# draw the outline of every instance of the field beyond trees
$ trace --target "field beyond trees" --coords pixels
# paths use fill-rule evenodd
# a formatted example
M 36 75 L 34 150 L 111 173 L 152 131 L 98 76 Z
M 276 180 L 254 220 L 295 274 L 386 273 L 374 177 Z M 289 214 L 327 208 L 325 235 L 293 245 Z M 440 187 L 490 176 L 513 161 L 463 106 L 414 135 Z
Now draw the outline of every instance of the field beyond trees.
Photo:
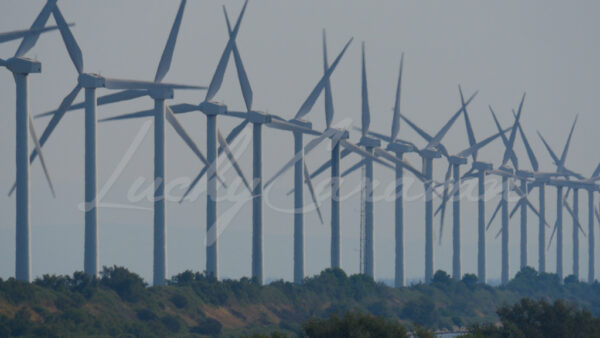
M 364 275 L 347 276 L 342 270 L 329 269 L 314 277 L 308 278 L 300 285 L 278 281 L 262 287 L 250 279 L 218 281 L 207 275 L 188 271 L 175 276 L 166 286 L 150 287 L 137 275 L 120 266 L 103 269 L 100 278 L 92 279 L 80 271 L 70 276 L 45 276 L 30 283 L 0 279 L 0 337 L 15 335 L 48 336 L 119 335 L 128 334 L 138 336 L 217 335 L 248 335 L 278 331 L 284 334 L 294 335 L 302 333 L 308 322 L 336 315 L 342 317 L 346 312 L 368 314 L 401 324 L 409 330 L 413 330 L 418 326 L 437 331 L 463 329 L 478 324 L 481 330 L 489 330 L 493 327 L 485 325 L 503 322 L 497 309 L 520 304 L 522 298 L 545 301 L 550 304 L 559 299 L 566 305 L 585 310 L 593 317 L 600 317 L 600 283 L 585 284 L 570 276 L 561 282 L 555 274 L 539 273 L 530 268 L 524 268 L 506 286 L 494 287 L 479 283 L 475 275 L 466 274 L 461 281 L 452 280 L 444 271 L 438 271 L 431 284 L 418 284 L 403 288 L 391 288 Z

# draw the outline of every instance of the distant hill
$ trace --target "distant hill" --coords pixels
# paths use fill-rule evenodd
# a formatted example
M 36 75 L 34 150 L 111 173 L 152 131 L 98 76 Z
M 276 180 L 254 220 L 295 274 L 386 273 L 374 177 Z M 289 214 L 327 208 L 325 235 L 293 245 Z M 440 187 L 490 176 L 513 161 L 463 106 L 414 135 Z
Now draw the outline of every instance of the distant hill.
M 100 278 L 92 279 L 80 271 L 71 276 L 46 276 L 31 283 L 0 279 L 0 337 L 13 335 L 50 336 L 117 335 L 128 334 L 138 336 L 211 335 L 237 335 L 278 331 L 290 334 L 300 332 L 302 323 L 312 318 L 321 318 L 354 310 L 401 322 L 410 329 L 416 324 L 436 330 L 457 329 L 477 323 L 493 323 L 499 321 L 495 311 L 501 306 L 514 304 L 524 297 L 550 300 L 561 299 L 587 309 L 596 317 L 600 317 L 600 283 L 584 284 L 569 276 L 561 282 L 555 274 L 540 274 L 530 268 L 525 268 L 505 286 L 496 287 L 480 284 L 475 276 L 468 274 L 460 281 L 452 280 L 444 271 L 438 271 L 431 284 L 418 284 L 404 288 L 391 288 L 364 275 L 347 276 L 342 270 L 325 270 L 320 275 L 306 279 L 302 285 L 279 281 L 261 287 L 251 279 L 217 281 L 201 273 L 185 272 L 174 277 L 167 286 L 149 288 L 139 276 L 121 267 L 104 268 Z

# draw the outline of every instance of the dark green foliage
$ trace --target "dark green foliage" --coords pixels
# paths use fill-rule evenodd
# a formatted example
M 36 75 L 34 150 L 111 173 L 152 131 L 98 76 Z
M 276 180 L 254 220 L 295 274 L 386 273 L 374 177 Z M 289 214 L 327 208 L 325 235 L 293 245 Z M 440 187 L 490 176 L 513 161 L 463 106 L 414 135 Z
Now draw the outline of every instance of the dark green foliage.
M 408 337 L 406 330 L 398 321 L 393 321 L 358 312 L 348 312 L 341 318 L 336 315 L 333 315 L 326 319 L 311 319 L 303 324 L 303 330 L 306 336 L 313 338 L 334 338 L 338 337 L 342 338 L 363 337 Z
M 101 285 L 109 288 L 115 291 L 123 300 L 131 302 L 136 302 L 144 295 L 146 284 L 140 276 L 127 270 L 126 268 L 115 266 L 111 268 L 104 267 L 102 272 Z
M 477 325 L 470 329 L 471 335 L 478 337 L 582 337 L 600 337 L 600 318 L 594 318 L 589 311 L 583 310 L 559 300 L 549 303 L 544 300 L 537 301 L 529 299 L 523 299 L 517 304 L 500 308 L 497 312 L 502 324 L 500 327 L 491 324 Z
M 175 333 L 179 332 L 181 328 L 181 324 L 179 322 L 177 317 L 171 315 L 167 315 L 160 320 L 163 324 L 170 332 Z
M 311 319 L 336 317 L 342 324 L 344 313 L 361 313 L 379 317 L 404 326 L 416 335 L 425 337 L 426 329 L 458 330 L 479 323 L 497 323 L 501 317 L 495 312 L 500 307 L 517 303 L 523 298 L 554 300 L 563 298 L 568 304 L 577 303 L 580 309 L 586 309 L 591 316 L 600 316 L 600 285 L 583 283 L 572 277 L 567 277 L 563 284 L 554 274 L 541 274 L 530 268 L 523 268 L 512 281 L 501 287 L 493 287 L 479 283 L 475 276 L 466 274 L 461 281 L 450 278 L 444 271 L 437 271 L 431 284 L 418 284 L 405 288 L 391 288 L 363 275 L 347 275 L 340 269 L 328 269 L 313 277 L 307 278 L 299 285 L 281 280 L 262 287 L 253 279 L 217 281 L 213 276 L 187 271 L 173 277 L 168 286 L 148 287 L 140 277 L 124 268 L 104 268 L 101 278 L 92 278 L 81 272 L 68 276 L 46 275 L 30 284 L 13 280 L 0 280 L 0 338 L 15 333 L 27 336 L 133 336 L 150 337 L 208 335 L 239 336 L 246 334 L 270 334 L 276 330 L 293 337 L 302 333 L 302 323 Z M 494 326 L 480 326 L 478 332 L 493 332 Z M 506 321 L 507 329 L 517 325 L 516 320 Z M 583 314 L 577 314 L 583 320 L 587 320 Z
M 214 319 L 210 318 L 207 318 L 204 322 L 197 326 L 190 329 L 190 332 L 199 334 L 208 335 L 217 335 L 221 332 L 222 328 L 222 324 L 218 321 Z
M 188 304 L 188 299 L 184 296 L 180 294 L 174 294 L 174 295 L 170 297 L 170 301 L 178 308 L 185 308 Z
M 138 318 L 143 321 L 153 321 L 158 319 L 158 316 L 152 311 L 148 309 L 140 309 L 136 311 L 136 313 Z
M 439 270 L 434 274 L 432 281 L 435 284 L 440 286 L 449 284 L 451 282 L 451 278 L 445 271 Z
M 462 279 L 463 284 L 468 288 L 471 290 L 475 289 L 479 280 L 477 276 L 473 274 L 465 274 Z

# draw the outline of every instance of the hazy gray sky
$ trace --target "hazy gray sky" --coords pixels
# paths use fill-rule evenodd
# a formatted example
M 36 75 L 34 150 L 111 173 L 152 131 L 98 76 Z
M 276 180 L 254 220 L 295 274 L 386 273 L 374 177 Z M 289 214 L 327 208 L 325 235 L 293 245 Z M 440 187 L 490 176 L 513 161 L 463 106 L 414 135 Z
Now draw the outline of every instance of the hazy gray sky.
M 594 131 L 600 120 L 595 108 L 600 70 L 598 3 L 594 1 L 485 1 L 298 1 L 250 0 L 237 40 L 254 92 L 254 107 L 291 119 L 322 73 L 321 29 L 327 29 L 330 60 L 351 36 L 356 39 L 332 77 L 335 121 L 350 118 L 360 125 L 360 42 L 365 40 L 371 110 L 371 130 L 388 133 L 401 51 L 405 53 L 402 112 L 432 134 L 459 108 L 458 83 L 468 94 L 480 90 L 469 111 L 478 141 L 496 131 L 487 107 L 493 105 L 504 127 L 513 122 L 510 108 L 516 108 L 524 90 L 528 93 L 521 122 L 545 171 L 556 169 L 534 131 L 542 131 L 556 151 L 561 151 L 575 114 L 580 113 L 567 164 L 572 169 L 589 176 L 600 158 L 596 146 L 599 135 Z M 174 0 L 88 1 L 62 0 L 58 3 L 67 21 L 77 23 L 72 29 L 82 50 L 86 71 L 114 77 L 152 80 L 179 2 Z M 83 268 L 83 214 L 77 208 L 83 197 L 83 115 L 80 110 L 65 117 L 45 147 L 45 155 L 58 195 L 52 199 L 38 161 L 31 168 L 31 209 L 32 267 L 34 276 L 50 273 L 70 273 Z M 188 1 L 170 72 L 164 81 L 207 86 L 228 38 L 221 5 L 226 5 L 231 17 L 237 17 L 243 1 Z M 152 265 L 152 211 L 106 209 L 99 210 L 100 234 L 100 265 L 125 265 L 150 280 Z M 15 176 L 15 82 L 8 71 L 0 70 L 0 157 L 0 240 L 0 278 L 14 276 L 15 199 L 6 196 Z M 205 199 L 203 193 L 195 202 L 168 203 L 168 275 L 188 269 L 203 270 L 205 263 Z M 55 108 L 76 83 L 76 74 L 58 32 L 44 34 L 29 55 L 43 62 L 43 74 L 30 75 L 30 112 L 35 115 Z M 292 279 L 292 215 L 265 205 L 265 276 Z M 251 203 L 246 203 L 220 237 L 220 266 L 222 277 L 250 276 L 251 242 Z M 139 120 L 98 124 L 99 188 L 105 184 L 145 121 Z M 314 211 L 306 215 L 306 274 L 312 275 L 329 265 L 329 201 L 321 203 L 326 225 L 321 225 Z M 406 202 L 407 278 L 421 278 L 424 270 L 424 214 L 423 201 Z M 380 202 L 375 207 L 376 278 L 393 277 L 393 202 Z M 104 200 L 125 203 L 132 184 L 142 176 L 147 187 L 152 176 L 152 136 L 150 132 Z M 350 273 L 358 272 L 359 200 L 357 196 L 342 203 L 343 268 Z M 167 134 L 167 180 L 195 176 L 202 165 L 169 128 Z M 4 0 L 0 6 L 0 31 L 29 28 L 45 1 Z M 285 132 L 264 129 L 264 179 L 271 177 L 292 155 L 292 137 Z M 474 202 L 462 203 L 463 273 L 476 271 L 476 211 Z M 217 99 L 238 110 L 244 107 L 232 60 Z M 439 219 L 435 217 L 435 268 L 451 270 L 450 216 L 441 245 L 437 245 Z M 494 237 L 499 226 L 498 221 L 488 233 L 488 274 L 490 279 L 499 278 L 499 243 Z M 180 118 L 201 148 L 205 150 L 205 118 L 197 112 Z M 99 108 L 99 118 L 153 107 L 150 99 L 145 98 L 133 102 Z M 452 154 L 467 147 L 464 122 L 461 118 L 443 141 Z M 273 192 L 275 207 L 291 207 L 293 196 L 284 196 L 292 182 L 291 172 L 279 180 Z M 519 269 L 518 220 L 511 222 L 511 276 Z M 530 214 L 529 264 L 537 267 L 537 220 Z M 571 221 L 565 214 L 565 272 L 571 272 Z M 321 98 L 308 116 L 316 129 L 324 128 L 323 104 Z M 329 155 L 325 144 L 308 157 L 308 166 L 315 169 Z M 480 157 L 498 165 L 503 147 L 497 141 Z M 204 93 L 178 92 L 172 103 L 203 101 Z M 393 172 L 377 165 L 374 173 L 384 188 L 393 182 Z M 555 189 L 547 189 L 547 219 L 554 224 Z M 399 136 L 423 145 L 423 141 L 403 123 Z M 15 42 L 0 45 L 0 58 L 11 57 L 19 44 Z M 250 147 L 239 160 L 248 176 L 252 175 Z M 582 277 L 587 275 L 587 241 L 581 239 Z M 521 140 L 515 144 L 521 165 L 530 169 Z M 343 189 L 352 190 L 360 180 L 358 172 L 346 179 Z M 220 117 L 219 126 L 227 133 L 238 121 Z M 581 194 L 581 214 L 587 231 L 587 197 Z M 435 161 L 435 175 L 440 180 L 446 167 L 445 160 Z M 554 244 L 547 255 L 549 271 L 555 270 Z M 40 135 L 48 119 L 37 119 L 34 124 Z M 342 165 L 345 169 L 357 160 L 350 157 Z M 497 203 L 495 199 L 488 203 L 488 216 Z M 420 168 L 420 160 L 414 155 L 408 159 Z M 139 201 L 135 206 L 152 207 L 149 201 Z M 537 206 L 537 190 L 530 197 Z M 328 174 L 315 181 L 316 186 L 327 178 Z M 231 170 L 225 177 L 237 178 Z

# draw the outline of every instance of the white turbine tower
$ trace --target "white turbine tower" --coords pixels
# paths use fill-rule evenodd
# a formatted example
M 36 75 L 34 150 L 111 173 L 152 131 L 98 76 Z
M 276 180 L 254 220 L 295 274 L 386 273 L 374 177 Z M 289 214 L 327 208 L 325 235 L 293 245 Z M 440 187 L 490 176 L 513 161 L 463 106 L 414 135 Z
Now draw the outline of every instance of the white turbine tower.
M 268 126 L 292 132 L 294 139 L 294 157 L 289 161 L 270 179 L 265 184 L 265 188 L 267 187 L 290 168 L 294 165 L 294 256 L 294 283 L 301 283 L 304 278 L 304 225 L 303 214 L 304 210 L 303 195 L 303 182 L 307 184 L 321 221 L 322 219 L 310 177 L 304 159 L 304 155 L 308 153 L 329 136 L 338 133 L 334 130 L 329 131 L 322 134 L 316 131 L 312 130 L 312 124 L 303 119 L 311 110 L 334 70 L 349 46 L 352 40 L 350 39 L 339 54 L 336 59 L 323 75 L 299 109 L 295 116 L 289 120 L 285 120 L 272 114 L 272 122 Z M 303 134 L 310 134 L 318 136 L 317 138 L 308 143 L 305 148 L 303 142 Z
M 447 151 L 441 143 L 443 138 L 456 120 L 467 106 L 474 98 L 478 94 L 475 92 L 466 102 L 462 102 L 460 109 L 452 115 L 452 116 L 440 130 L 433 136 L 430 135 L 411 121 L 404 115 L 399 115 L 403 120 L 428 143 L 423 149 L 418 150 L 419 155 L 423 160 L 423 165 L 422 167 L 424 179 L 425 201 L 425 281 L 430 282 L 433 276 L 434 263 L 433 250 L 433 189 L 432 185 L 433 165 L 433 159 L 441 157 L 442 154 L 447 157 L 449 156 Z
M 498 211 L 501 210 L 501 221 L 502 225 L 499 234 L 501 234 L 501 283 L 504 284 L 508 282 L 509 276 L 509 220 L 508 197 L 510 186 L 509 180 L 514 177 L 514 170 L 518 169 L 518 161 L 514 152 L 513 147 L 516 135 L 517 124 L 520 118 L 523 103 L 524 103 L 525 93 L 520 103 L 517 115 L 508 140 L 503 133 L 501 135 L 505 149 L 502 162 L 498 169 L 487 171 L 502 178 L 502 194 L 501 199 L 487 226 L 489 228 Z M 499 133 L 503 131 L 491 106 L 489 108 Z M 512 162 L 514 169 L 507 165 L 509 160 Z
M 79 75 L 77 85 L 63 100 L 57 110 L 39 116 L 52 116 L 40 140 L 42 146 L 44 145 L 65 114 L 72 106 L 74 100 L 82 89 L 85 88 L 85 100 L 84 104 L 85 110 L 85 176 L 84 202 L 85 220 L 84 253 L 84 271 L 91 276 L 97 275 L 99 271 L 98 238 L 96 189 L 97 185 L 96 164 L 96 88 L 139 90 L 143 88 L 149 91 L 165 87 L 178 88 L 189 88 L 190 86 L 180 85 L 160 84 L 156 82 L 127 80 L 108 78 L 92 73 L 84 73 L 83 68 L 83 59 L 81 50 L 57 6 L 53 10 L 53 14 L 58 26 L 70 57 Z M 37 154 L 35 150 L 30 157 L 30 161 L 34 160 Z
M 207 223 L 206 272 L 219 279 L 218 259 L 218 247 L 217 196 L 217 140 L 221 145 L 219 153 L 225 150 L 234 167 L 249 190 L 249 185 L 237 163 L 231 155 L 226 141 L 218 130 L 216 119 L 218 115 L 227 115 L 227 106 L 212 100 L 217 93 L 221 86 L 231 52 L 238 53 L 235 41 L 246 6 L 247 0 L 240 13 L 234 30 L 230 31 L 230 37 L 225 48 L 222 53 L 218 64 L 207 91 L 204 101 L 199 104 L 179 104 L 173 105 L 168 108 L 175 114 L 198 111 L 204 113 L 207 118 L 207 158 L 209 165 L 205 166 L 202 172 L 209 171 L 209 178 L 207 182 Z M 111 119 L 123 119 L 153 116 L 153 109 L 117 116 Z M 251 106 L 252 96 L 251 89 L 244 97 Z M 228 27 L 229 22 L 225 11 Z M 246 79 L 245 72 L 242 78 Z
M 563 226 L 562 222 L 563 218 L 563 207 L 565 198 L 563 196 L 563 189 L 564 185 L 559 182 L 554 182 L 557 190 L 557 215 L 555 225 L 550 241 L 556 232 L 557 237 L 556 268 L 556 272 L 561 281 L 563 278 Z M 573 175 L 573 172 L 565 168 L 565 163 L 571 139 L 577 119 L 576 117 L 564 147 L 560 158 L 558 158 L 547 142 L 538 131 L 538 135 L 552 158 L 557 168 L 557 173 Z
M 167 275 L 166 239 L 167 230 L 165 221 L 166 217 L 164 189 L 165 185 L 165 120 L 171 124 L 176 131 L 206 166 L 210 165 L 205 157 L 179 122 L 170 108 L 165 106 L 165 100 L 173 98 L 173 89 L 184 88 L 205 89 L 205 87 L 161 85 L 160 83 L 169 70 L 176 41 L 186 1 L 182 0 L 156 73 L 155 80 L 156 85 L 146 93 L 154 100 L 154 183 L 155 187 L 154 194 L 154 270 L 153 285 L 163 285 Z M 105 121 L 135 117 L 135 115 L 105 119 Z
M 16 183 L 15 187 L 16 191 L 16 253 L 15 276 L 17 280 L 31 281 L 31 274 L 29 204 L 29 163 L 28 158 L 30 132 L 37 150 L 41 154 L 41 147 L 35 133 L 28 109 L 29 96 L 28 85 L 28 74 L 41 72 L 41 63 L 23 56 L 35 45 L 40 34 L 46 30 L 44 27 L 57 0 L 48 0 L 22 41 L 13 57 L 6 60 L 0 59 L 0 66 L 4 66 L 13 73 L 16 85 Z M 41 162 L 53 195 L 54 193 L 44 161 Z M 10 33 L 6 41 L 12 40 Z M 20 32 L 11 36 L 18 36 Z

